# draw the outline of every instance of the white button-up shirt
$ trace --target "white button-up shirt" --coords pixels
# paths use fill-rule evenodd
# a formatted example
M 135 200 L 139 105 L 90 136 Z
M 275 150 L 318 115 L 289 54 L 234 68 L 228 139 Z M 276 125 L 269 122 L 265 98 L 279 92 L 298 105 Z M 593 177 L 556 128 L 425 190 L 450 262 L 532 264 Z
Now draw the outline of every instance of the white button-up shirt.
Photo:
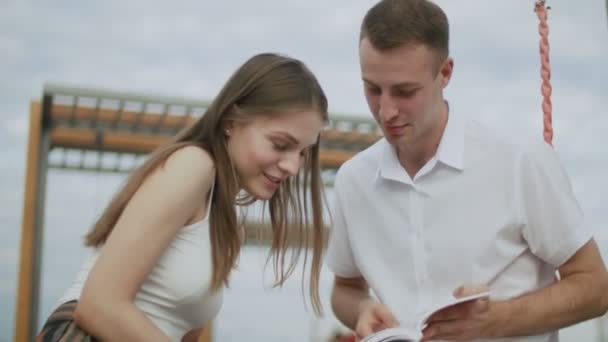
M 528 145 L 512 142 L 498 137 L 486 128 L 457 114 L 450 113 L 437 153 L 412 179 L 400 164 L 394 148 L 384 138 L 345 163 L 338 172 L 335 182 L 335 200 L 332 210 L 333 227 L 326 262 L 335 274 L 342 277 L 364 277 L 377 297 L 391 309 L 401 323 L 414 327 L 420 318 L 419 314 L 450 298 L 454 289 L 466 283 L 486 284 L 490 287 L 492 299 L 506 299 L 515 297 L 555 282 L 555 270 L 566 261 L 592 237 L 583 226 L 583 216 L 568 179 L 553 148 L 539 140 Z M 499 341 L 558 341 L 557 331 L 545 335 L 503 339 Z

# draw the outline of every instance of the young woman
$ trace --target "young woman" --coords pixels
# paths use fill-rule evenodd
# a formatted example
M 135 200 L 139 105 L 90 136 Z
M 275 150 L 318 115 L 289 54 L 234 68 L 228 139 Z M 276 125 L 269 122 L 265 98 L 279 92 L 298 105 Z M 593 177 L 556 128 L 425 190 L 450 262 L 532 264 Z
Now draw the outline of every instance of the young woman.
M 272 228 L 271 250 L 277 285 L 282 284 L 292 271 L 300 251 L 306 254 L 308 245 L 312 242 L 310 293 L 313 308 L 319 313 L 318 281 L 323 243 L 323 232 L 319 154 L 319 136 L 327 115 L 327 100 L 316 78 L 302 62 L 288 57 L 272 54 L 261 54 L 251 58 L 235 72 L 200 119 L 152 154 L 147 161 L 133 172 L 86 236 L 86 245 L 95 248 L 92 257 L 87 260 L 72 286 L 60 300 L 61 306 L 49 317 L 37 341 L 91 340 L 128 341 L 196 341 L 202 329 L 216 314 L 221 306 L 222 290 L 238 257 L 243 235 L 237 222 L 235 206 L 257 200 L 266 201 Z M 288 244 L 296 240 L 295 257 L 285 262 Z

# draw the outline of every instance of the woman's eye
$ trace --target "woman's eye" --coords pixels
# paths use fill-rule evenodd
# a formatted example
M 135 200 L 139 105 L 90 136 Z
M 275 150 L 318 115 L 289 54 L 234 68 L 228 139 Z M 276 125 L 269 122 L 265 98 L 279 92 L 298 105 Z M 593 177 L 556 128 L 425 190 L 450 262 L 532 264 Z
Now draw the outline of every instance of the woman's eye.
M 287 150 L 288 146 L 284 144 L 273 143 L 274 149 L 278 151 L 283 151 Z

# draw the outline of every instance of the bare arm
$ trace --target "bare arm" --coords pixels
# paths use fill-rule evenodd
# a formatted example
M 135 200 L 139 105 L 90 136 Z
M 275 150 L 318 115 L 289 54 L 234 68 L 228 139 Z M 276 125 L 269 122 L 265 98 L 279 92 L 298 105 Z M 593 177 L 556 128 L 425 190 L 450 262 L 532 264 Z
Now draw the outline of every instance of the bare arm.
M 590 240 L 565 263 L 559 269 L 561 280 L 550 286 L 519 298 L 496 304 L 501 309 L 504 322 L 497 331 L 499 336 L 512 336 L 538 334 L 568 326 L 586 320 L 603 315 L 608 308 L 608 275 L 597 246 L 594 240 Z
M 204 151 L 194 147 L 186 147 L 174 153 L 162 167 L 152 173 L 132 197 L 105 244 L 86 282 L 77 306 L 75 316 L 77 323 L 90 333 L 102 340 L 121 341 L 169 341 L 168 337 L 141 311 L 133 303 L 134 298 L 141 285 L 179 230 L 193 218 L 204 203 L 214 175 L 213 162 Z
M 482 302 L 445 311 L 435 317 L 436 322 L 432 323 L 425 331 L 425 339 L 446 339 L 458 341 L 470 340 L 475 338 L 523 336 L 546 333 L 605 314 L 608 307 L 608 275 L 594 240 L 590 240 L 559 268 L 560 280 L 550 286 L 510 300 Z
M 356 326 L 361 309 L 361 306 L 372 300 L 369 294 L 369 286 L 363 277 L 351 278 L 346 278 L 335 276 L 334 284 L 331 296 L 331 302 L 332 308 L 337 318 L 345 325 L 354 330 Z
M 332 308 L 337 318 L 344 324 L 354 330 L 359 338 L 364 337 L 373 332 L 386 328 L 397 326 L 397 322 L 390 310 L 383 304 L 378 302 L 369 296 L 369 286 L 364 278 L 360 277 L 352 278 L 346 278 L 335 276 L 335 279 L 331 299 Z

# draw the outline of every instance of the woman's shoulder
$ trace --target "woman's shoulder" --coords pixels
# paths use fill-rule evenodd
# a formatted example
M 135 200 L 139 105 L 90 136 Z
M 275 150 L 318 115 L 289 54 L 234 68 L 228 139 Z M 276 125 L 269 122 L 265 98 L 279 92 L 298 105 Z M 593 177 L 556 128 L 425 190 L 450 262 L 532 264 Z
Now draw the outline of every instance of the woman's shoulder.
M 192 167 L 199 167 L 205 169 L 214 168 L 214 163 L 213 159 L 209 153 L 204 149 L 198 146 L 192 145 L 187 145 L 189 146 L 182 147 L 174 151 L 167 159 L 167 163 L 177 163 L 190 165 Z
M 189 145 L 178 149 L 171 154 L 167 159 L 165 163 L 165 167 L 172 168 L 189 169 L 196 172 L 214 171 L 215 168 L 214 161 L 209 152 L 200 147 L 192 145 Z
M 180 183 L 188 183 L 188 186 L 200 189 L 200 187 L 209 187 L 215 178 L 215 165 L 213 159 L 209 153 L 201 147 L 190 145 L 181 148 L 172 153 L 167 159 L 162 168 L 164 173 L 169 177 L 175 179 L 181 179 Z

